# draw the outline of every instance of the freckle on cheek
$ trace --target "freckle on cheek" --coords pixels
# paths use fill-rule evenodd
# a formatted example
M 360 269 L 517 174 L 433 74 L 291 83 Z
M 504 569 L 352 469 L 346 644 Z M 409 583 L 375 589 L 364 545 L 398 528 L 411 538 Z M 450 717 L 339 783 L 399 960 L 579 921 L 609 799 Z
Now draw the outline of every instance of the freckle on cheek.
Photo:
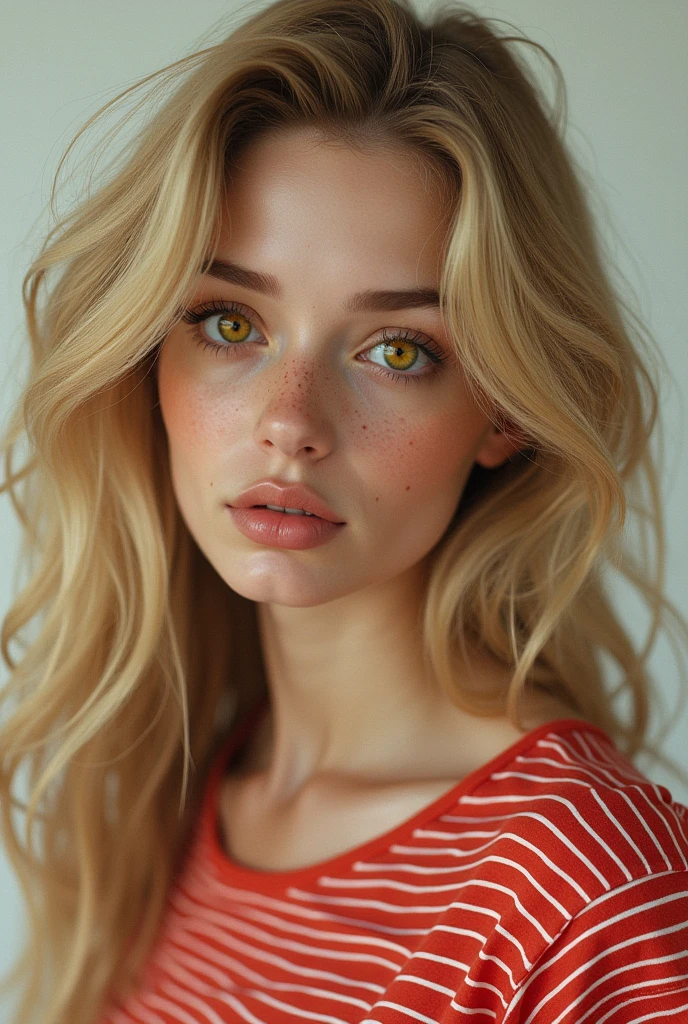
M 375 456 L 380 479 L 385 480 L 391 491 L 407 495 L 414 490 L 432 488 L 437 484 L 441 486 L 445 480 L 453 474 L 460 460 L 460 443 L 455 457 L 447 443 L 456 427 L 455 420 L 448 416 L 438 418 L 429 417 L 414 427 L 402 417 L 395 417 L 388 423 L 381 424 L 372 437 L 375 442 Z

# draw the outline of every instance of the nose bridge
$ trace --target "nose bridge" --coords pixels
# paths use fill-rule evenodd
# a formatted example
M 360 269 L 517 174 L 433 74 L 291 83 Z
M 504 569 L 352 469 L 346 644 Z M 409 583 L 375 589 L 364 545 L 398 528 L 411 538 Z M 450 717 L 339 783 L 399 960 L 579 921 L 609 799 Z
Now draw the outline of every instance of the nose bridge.
M 285 349 L 269 370 L 269 382 L 259 373 L 257 380 L 258 386 L 263 394 L 260 414 L 256 423 L 256 440 L 260 443 L 268 441 L 292 454 L 300 448 L 307 447 L 314 450 L 329 450 L 333 440 L 333 387 L 332 370 L 324 347 L 316 343 L 313 337 L 302 334 L 299 340 L 286 345 Z
M 281 403 L 291 403 L 302 404 L 309 403 L 325 391 L 331 374 L 328 364 L 328 357 L 322 345 L 317 342 L 310 331 L 308 337 L 305 333 L 296 341 L 286 342 L 283 351 L 275 361 L 270 374 L 269 400 Z

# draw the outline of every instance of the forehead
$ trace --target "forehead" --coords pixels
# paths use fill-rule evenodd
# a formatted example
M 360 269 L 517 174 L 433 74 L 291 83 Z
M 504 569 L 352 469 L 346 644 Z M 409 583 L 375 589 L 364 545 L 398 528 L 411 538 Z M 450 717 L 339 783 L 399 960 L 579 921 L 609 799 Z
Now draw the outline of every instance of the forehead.
M 223 197 L 218 254 L 265 269 L 341 274 L 365 278 L 372 273 L 380 284 L 386 274 L 396 280 L 401 272 L 412 283 L 428 284 L 437 277 L 452 204 L 446 182 L 433 165 L 414 149 L 400 145 L 353 147 L 325 140 L 314 132 L 292 130 L 261 137 L 245 148 L 232 167 Z

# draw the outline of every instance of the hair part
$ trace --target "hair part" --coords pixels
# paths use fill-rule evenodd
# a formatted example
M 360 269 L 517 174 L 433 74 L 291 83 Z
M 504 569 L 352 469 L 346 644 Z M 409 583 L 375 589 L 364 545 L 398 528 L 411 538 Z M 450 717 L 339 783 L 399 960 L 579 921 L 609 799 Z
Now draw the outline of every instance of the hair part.
M 559 66 L 544 48 L 461 5 L 446 3 L 422 18 L 407 0 L 280 0 L 248 17 L 224 39 L 155 73 L 111 101 L 85 127 L 146 85 L 150 116 L 110 166 L 104 180 L 51 229 L 23 284 L 31 361 L 27 383 L 3 439 L 7 490 L 23 527 L 22 557 L 29 575 L 2 622 L 1 650 L 11 675 L 1 697 L 12 709 L 0 726 L 2 838 L 26 899 L 30 931 L 25 951 L 4 986 L 26 982 L 16 1022 L 90 1024 L 111 996 L 122 997 L 134 983 L 156 936 L 172 879 L 184 855 L 210 763 L 225 734 L 266 689 L 254 604 L 228 588 L 201 552 L 176 508 L 153 370 L 162 339 L 178 320 L 197 275 L 216 251 L 223 190 L 244 147 L 274 131 L 306 130 L 329 145 L 398 147 L 415 158 L 447 199 L 449 225 L 440 288 L 442 308 L 462 371 L 491 420 L 525 438 L 511 460 L 495 470 L 474 467 L 451 525 L 429 556 L 421 641 L 430 669 L 453 703 L 479 716 L 507 713 L 518 724 L 522 695 L 539 688 L 564 698 L 575 713 L 601 725 L 630 757 L 645 748 L 654 695 L 647 662 L 659 628 L 672 621 L 685 641 L 687 624 L 663 594 L 665 547 L 657 470 L 649 447 L 658 419 L 658 391 L 650 370 L 651 338 L 610 284 L 579 176 L 563 141 L 565 94 Z M 648 640 L 638 652 L 605 592 L 605 572 L 619 571 L 647 603 L 652 615 Z M 469 645 L 483 649 L 514 670 L 508 689 L 484 693 L 459 672 Z M 620 543 L 628 511 L 635 511 L 655 544 L 655 557 L 637 561 Z M 550 108 L 517 46 L 527 44 L 547 59 L 559 88 Z M 21 766 L 27 768 L 31 794 L 26 807 L 11 791 Z M 8 648 L 37 617 L 39 627 L 16 661 Z M 604 683 L 603 658 L 617 665 L 622 679 L 614 693 Z M 11 816 L 13 807 L 26 812 L 26 846 Z M 30 457 L 13 471 L 15 448 L 27 439 Z M 626 719 L 614 704 L 618 695 L 628 702 Z M 32 827 L 42 823 L 40 849 Z

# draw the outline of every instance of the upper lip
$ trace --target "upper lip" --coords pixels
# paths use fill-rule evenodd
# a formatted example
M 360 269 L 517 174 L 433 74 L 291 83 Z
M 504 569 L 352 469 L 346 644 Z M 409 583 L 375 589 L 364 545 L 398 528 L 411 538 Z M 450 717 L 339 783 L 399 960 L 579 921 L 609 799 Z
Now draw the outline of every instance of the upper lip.
M 343 522 L 339 517 L 312 488 L 305 484 L 284 482 L 274 479 L 268 479 L 256 483 L 242 492 L 230 503 L 230 507 L 250 507 L 254 505 L 277 505 L 281 507 L 302 509 L 330 522 L 337 523 Z

